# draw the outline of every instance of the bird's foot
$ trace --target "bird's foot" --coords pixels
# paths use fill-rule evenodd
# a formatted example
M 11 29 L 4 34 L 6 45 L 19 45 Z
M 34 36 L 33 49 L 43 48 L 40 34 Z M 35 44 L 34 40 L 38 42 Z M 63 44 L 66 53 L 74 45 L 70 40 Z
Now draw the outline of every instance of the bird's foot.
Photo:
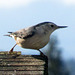
M 40 52 L 41 57 L 42 56 L 45 56 L 43 52 Z
M 9 52 L 9 54 L 13 53 L 13 47 Z
M 43 56 L 47 57 L 44 53 L 39 50 L 40 51 L 40 55 Z
M 11 50 L 9 52 L 10 54 L 14 52 L 13 51 L 14 48 L 17 44 L 16 43 L 13 47 L 12 49 L 11 47 Z

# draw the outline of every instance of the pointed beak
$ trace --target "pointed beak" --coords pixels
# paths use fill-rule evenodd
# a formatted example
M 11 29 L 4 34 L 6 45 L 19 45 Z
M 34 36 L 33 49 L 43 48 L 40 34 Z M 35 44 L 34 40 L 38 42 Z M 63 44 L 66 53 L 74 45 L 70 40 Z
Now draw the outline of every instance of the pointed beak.
M 57 26 L 57 28 L 65 28 L 69 26 L 67 26 Z

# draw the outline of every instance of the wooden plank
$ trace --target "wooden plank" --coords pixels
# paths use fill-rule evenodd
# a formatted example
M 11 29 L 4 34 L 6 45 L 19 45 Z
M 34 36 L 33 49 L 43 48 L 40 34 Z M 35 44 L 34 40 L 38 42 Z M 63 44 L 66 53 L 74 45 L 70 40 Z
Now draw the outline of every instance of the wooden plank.
M 22 74 L 27 75 L 44 75 L 44 72 L 42 71 L 19 71 L 13 70 L 15 71 L 0 71 L 0 74 L 3 75 L 24 75 Z
M 16 55 L 21 55 L 21 52 L 20 51 L 16 52 L 18 51 L 12 51 L 14 52 L 10 53 L 7 51 L 0 51 L 0 55 L 8 55 L 12 54 L 10 55 L 18 54 Z
M 35 62 L 35 61 L 38 62 L 42 62 L 44 60 L 37 59 L 31 58 L 33 59 L 29 58 L 24 58 L 26 59 L 22 58 L 11 59 L 10 57 L 8 61 L 7 58 L 3 59 L 5 58 L 2 59 L 1 57 L 0 62 L 25 62 L 29 61 L 30 63 L 30 61 Z
M 17 67 L 12 66 L 10 67 L 0 67 L 0 71 L 2 71 L 6 70 L 4 71 L 8 70 L 12 70 L 13 72 L 14 68 L 16 70 L 26 70 L 24 71 L 29 70 L 27 71 L 32 70 L 44 70 L 44 66 L 21 66 L 19 67 L 15 66 Z
M 46 63 L 44 62 L 36 62 L 38 63 L 34 62 L 26 62 L 20 63 L 16 62 L 18 63 L 14 62 L 12 63 L 8 62 L 10 63 L 4 62 L 1 64 L 0 63 L 0 67 L 2 65 L 8 65 L 9 66 L 14 65 L 12 66 L 16 65 L 14 66 L 19 65 L 24 65 L 22 66 L 27 65 L 44 65 Z
M 14 52 L 10 54 L 11 53 L 5 52 L 0 52 L 0 75 L 13 75 L 11 74 L 18 75 L 48 75 L 48 58 L 46 56 L 36 55 L 21 55 L 21 52 Z

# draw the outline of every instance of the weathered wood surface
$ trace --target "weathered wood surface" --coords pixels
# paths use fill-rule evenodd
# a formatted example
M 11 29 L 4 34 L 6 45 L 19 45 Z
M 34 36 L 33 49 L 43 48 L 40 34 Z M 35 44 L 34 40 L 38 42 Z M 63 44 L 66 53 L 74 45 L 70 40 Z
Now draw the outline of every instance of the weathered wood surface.
M 48 75 L 48 60 L 46 56 L 36 55 L 21 55 L 21 52 L 15 52 L 11 54 L 10 54 L 7 52 L 0 52 L 0 75 Z

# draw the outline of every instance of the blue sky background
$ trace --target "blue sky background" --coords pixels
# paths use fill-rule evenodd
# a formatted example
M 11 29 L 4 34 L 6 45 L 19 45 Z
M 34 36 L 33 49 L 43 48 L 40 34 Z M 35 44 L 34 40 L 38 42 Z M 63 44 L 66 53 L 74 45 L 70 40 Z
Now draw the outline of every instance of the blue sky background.
M 56 23 L 58 25 L 66 25 L 69 27 L 65 29 L 60 29 L 55 31 L 54 33 L 50 36 L 55 35 L 58 37 L 59 41 L 59 48 L 62 48 L 62 56 L 64 59 L 68 59 L 72 58 L 75 59 L 75 0 L 9 0 L 11 1 L 7 0 L 0 0 L 0 50 L 2 51 L 6 50 L 4 51 L 9 51 L 13 46 L 15 43 L 14 39 L 12 39 L 8 37 L 2 36 L 5 34 L 7 34 L 7 32 L 12 31 L 13 31 L 13 32 L 23 28 L 31 26 L 37 24 L 41 22 L 48 21 Z M 14 50 L 18 51 L 22 51 L 23 54 L 39 54 L 39 52 L 34 50 L 32 51 L 33 50 L 24 49 L 18 46 L 16 46 Z

